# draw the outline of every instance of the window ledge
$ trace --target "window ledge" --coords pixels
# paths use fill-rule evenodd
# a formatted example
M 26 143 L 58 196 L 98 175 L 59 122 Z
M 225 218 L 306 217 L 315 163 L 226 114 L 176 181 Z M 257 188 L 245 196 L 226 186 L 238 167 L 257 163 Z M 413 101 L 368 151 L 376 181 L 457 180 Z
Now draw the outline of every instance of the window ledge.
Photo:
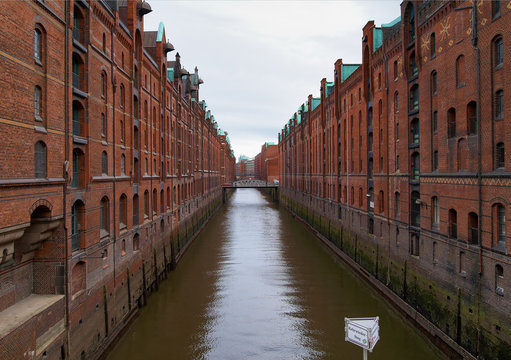
M 35 125 L 34 128 L 35 132 L 42 133 L 42 134 L 46 134 L 48 133 L 46 129 L 42 126 L 39 126 Z
M 42 122 L 43 122 L 43 120 L 41 116 L 39 115 L 35 115 L 34 117 L 35 121 Z
M 73 135 L 73 142 L 79 144 L 86 145 L 88 144 L 88 140 L 86 138 L 79 136 Z
M 34 58 L 34 61 L 37 65 L 42 66 L 43 66 L 43 64 L 41 60 L 36 58 Z
M 109 232 L 108 231 L 104 229 L 100 229 L 100 239 L 102 239 L 108 236 L 109 236 Z
M 108 145 L 107 141 L 103 140 L 101 142 L 102 145 L 107 146 L 108 146 Z

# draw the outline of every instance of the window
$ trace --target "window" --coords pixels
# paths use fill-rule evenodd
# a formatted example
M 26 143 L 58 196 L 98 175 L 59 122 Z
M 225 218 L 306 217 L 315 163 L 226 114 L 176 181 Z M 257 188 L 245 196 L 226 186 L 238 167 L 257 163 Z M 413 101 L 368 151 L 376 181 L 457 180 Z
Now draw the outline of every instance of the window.
M 397 80 L 399 76 L 398 71 L 398 64 L 397 60 L 395 61 L 394 62 L 393 67 L 394 75 L 394 79 Z
M 466 273 L 465 269 L 465 265 L 466 259 L 465 253 L 464 251 L 460 251 L 459 256 L 459 266 L 458 271 L 460 274 L 464 274 Z
M 135 234 L 133 238 L 133 251 L 138 251 L 140 248 L 140 244 L 139 235 L 137 234 Z
M 39 86 L 35 86 L 34 91 L 34 115 L 36 120 L 42 121 L 42 91 L 40 87 Z
M 502 37 L 498 37 L 494 42 L 494 63 L 495 67 L 500 67 L 503 63 L 504 54 L 503 51 L 503 39 Z
M 47 176 L 47 148 L 44 142 L 40 141 L 38 141 L 35 145 L 35 177 L 38 178 L 46 178 Z
M 505 149 L 503 141 L 496 144 L 495 161 L 495 167 L 498 168 L 504 168 L 505 166 Z
M 43 37 L 42 33 L 40 29 L 35 29 L 34 32 L 34 57 L 36 61 L 37 62 L 41 63 L 42 61 L 42 47 Z
M 78 101 L 73 101 L 72 107 L 73 107 L 72 111 L 73 111 L 72 115 L 73 117 L 72 121 L 73 127 L 73 134 L 74 136 L 78 136 L 85 137 L 86 135 L 85 130 L 86 132 L 86 127 L 84 121 L 84 109 L 82 104 Z
M 378 106 L 379 118 L 381 118 L 383 114 L 383 109 L 382 100 L 379 100 Z
M 490 3 L 492 3 L 492 15 L 494 18 L 500 16 L 501 10 L 501 1 L 499 0 L 494 0 Z
M 72 251 L 78 250 L 81 246 L 83 230 L 83 224 L 84 204 L 78 199 L 73 205 L 71 210 L 72 216 L 71 215 L 72 224 L 71 228 L 72 246 Z
M 470 212 L 468 215 L 468 227 L 469 243 L 472 244 L 477 245 L 478 243 L 478 216 L 475 212 Z
M 477 117 L 476 113 L 477 111 L 477 106 L 475 101 L 472 101 L 468 103 L 467 108 L 467 125 L 468 133 L 469 135 L 473 135 L 477 134 Z
M 409 59 L 409 77 L 414 77 L 418 75 L 418 69 L 415 56 L 415 52 L 412 52 Z
M 416 152 L 412 154 L 411 161 L 411 179 L 416 181 L 419 180 L 420 176 L 420 157 L 419 153 Z
M 495 269 L 495 289 L 496 293 L 500 295 L 504 295 L 504 290 L 503 286 L 504 278 L 504 273 L 503 268 L 500 264 L 496 264 Z
M 109 201 L 107 197 L 103 197 L 100 202 L 100 237 L 103 237 L 107 235 L 109 231 Z
M 133 226 L 138 225 L 139 223 L 138 219 L 139 217 L 139 199 L 138 195 L 135 194 L 133 197 Z
M 456 137 L 456 111 L 454 108 L 450 108 L 448 111 L 448 138 L 452 138 Z
M 415 38 L 415 20 L 414 7 L 411 1 L 407 7 L 407 11 L 408 23 L 407 25 L 408 29 L 408 37 L 409 35 L 408 43 L 414 42 Z
M 382 72 L 378 73 L 378 88 L 380 91 L 381 87 L 381 73 Z
M 382 214 L 384 213 L 384 193 L 381 189 L 379 192 L 379 213 Z
M 436 227 L 438 227 L 440 222 L 440 214 L 439 201 L 437 197 L 435 195 L 432 199 L 432 225 Z
M 121 165 L 120 163 L 121 169 L 121 175 L 125 175 L 125 156 L 123 153 L 121 156 Z
M 122 194 L 120 198 L 119 206 L 120 208 L 120 229 L 123 229 L 127 227 L 127 198 L 125 194 Z
M 160 213 L 161 215 L 164 211 L 164 190 L 161 190 L 160 193 Z
M 436 133 L 438 130 L 438 111 L 435 110 L 433 113 L 433 131 Z
M 153 189 L 152 204 L 152 209 L 153 215 L 156 215 L 157 213 L 157 193 L 156 189 Z
M 438 171 L 439 164 L 438 161 L 438 152 L 436 149 L 433 154 L 433 171 Z
M 72 170 L 73 172 L 71 186 L 74 187 L 83 187 L 85 182 L 84 172 L 85 168 L 85 157 L 83 152 L 79 149 L 74 149 L 73 152 L 73 165 L 72 163 L 73 168 Z
M 102 38 L 102 50 L 105 54 L 106 52 L 106 35 L 107 34 L 103 33 Z
M 126 254 L 126 241 L 127 240 L 123 239 L 121 245 L 121 256 L 127 255 Z
M 499 90 L 496 92 L 495 99 L 495 116 L 497 120 L 503 119 L 504 117 L 504 94 L 503 90 Z
M 122 83 L 120 86 L 120 107 L 123 108 L 125 107 L 125 89 Z
M 394 95 L 394 112 L 399 112 L 399 93 L 396 91 Z
M 419 227 L 420 225 L 420 193 L 416 191 L 412 191 L 411 196 L 411 202 L 410 206 L 411 216 L 411 225 L 414 226 Z
M 435 33 L 433 32 L 430 36 L 430 57 L 433 58 L 436 56 L 436 44 Z
M 399 127 L 399 123 L 397 123 L 396 126 L 396 140 L 399 140 L 400 136 Z
M 102 72 L 101 75 L 101 84 L 100 82 L 101 88 L 101 97 L 104 99 L 106 99 L 106 95 L 107 91 L 106 76 L 104 72 Z
M 420 247 L 419 234 L 415 233 L 411 233 L 410 235 L 409 254 L 415 256 L 419 256 L 420 252 Z
M 410 142 L 414 144 L 418 144 L 419 142 L 419 119 L 416 118 L 412 120 L 411 125 L 411 137 Z
M 457 214 L 456 210 L 452 209 L 449 209 L 448 218 L 449 223 L 448 224 L 448 237 L 456 239 L 457 237 Z
M 413 85 L 410 91 L 410 111 L 418 110 L 419 108 L 419 88 L 417 84 Z
M 125 137 L 125 128 L 124 121 L 122 120 L 120 120 L 120 139 L 121 143 L 124 143 Z
M 102 154 L 102 163 L 101 161 L 102 169 L 102 175 L 108 175 L 108 157 L 106 151 L 103 151 Z
M 144 218 L 148 218 L 149 212 L 149 193 L 147 189 L 144 193 Z
M 396 170 L 399 171 L 400 169 L 400 157 L 398 154 L 396 157 Z
M 433 71 L 431 75 L 431 89 L 432 95 L 436 95 L 437 93 L 437 72 L 435 71 Z
M 395 217 L 398 218 L 400 217 L 400 194 L 401 193 L 397 192 L 395 194 Z
M 102 137 L 106 137 L 107 129 L 106 118 L 104 113 L 101 113 L 101 135 Z
M 456 87 L 460 87 L 465 85 L 465 70 L 464 57 L 465 56 L 461 55 L 457 58 L 456 63 Z
M 497 210 L 498 222 L 498 232 L 497 230 L 499 244 L 500 243 L 505 243 L 505 223 L 506 225 L 505 218 L 505 208 L 501 205 L 499 205 Z

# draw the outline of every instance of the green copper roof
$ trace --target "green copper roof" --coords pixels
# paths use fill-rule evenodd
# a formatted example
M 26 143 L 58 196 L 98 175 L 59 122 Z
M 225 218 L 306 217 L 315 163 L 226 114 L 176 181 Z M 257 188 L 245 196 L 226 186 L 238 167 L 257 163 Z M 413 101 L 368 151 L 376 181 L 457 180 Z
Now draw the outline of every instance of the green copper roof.
M 381 27 L 383 28 L 392 27 L 401 21 L 401 17 L 400 16 L 398 17 L 391 22 L 386 24 L 382 24 Z
M 382 29 L 380 28 L 375 28 L 377 27 L 373 28 L 373 52 L 374 52 L 379 48 L 382 46 L 383 36 Z
M 312 103 L 311 107 L 312 111 L 318 106 L 320 105 L 321 101 L 321 99 L 319 98 L 312 98 Z
M 349 65 L 343 64 L 341 66 L 341 82 L 344 82 L 354 71 L 360 67 L 360 65 L 358 64 L 353 64 Z
M 168 80 L 172 82 L 173 80 L 173 75 L 174 69 L 172 68 L 167 68 L 167 76 Z
M 157 42 L 161 42 L 163 38 L 164 25 L 162 21 L 161 23 L 160 21 L 157 34 Z
M 325 88 L 326 92 L 325 90 L 325 97 L 327 97 L 333 92 L 334 88 L 334 82 L 327 82 Z

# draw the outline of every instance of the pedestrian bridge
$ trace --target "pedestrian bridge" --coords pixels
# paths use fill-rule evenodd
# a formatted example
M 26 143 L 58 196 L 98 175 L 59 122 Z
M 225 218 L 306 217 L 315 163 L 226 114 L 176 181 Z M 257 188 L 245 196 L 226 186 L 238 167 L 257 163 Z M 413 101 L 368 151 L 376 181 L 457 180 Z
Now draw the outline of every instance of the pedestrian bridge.
M 274 188 L 278 188 L 279 184 L 277 183 L 267 182 L 263 180 L 239 180 L 231 183 L 227 183 L 222 185 L 223 188 Z
M 270 193 L 273 201 L 278 202 L 278 189 L 279 185 L 278 183 L 268 182 L 261 180 L 240 180 L 230 183 L 226 183 L 222 185 L 223 199 L 224 204 L 227 201 L 226 192 L 229 189 L 251 188 L 260 189 L 270 189 Z

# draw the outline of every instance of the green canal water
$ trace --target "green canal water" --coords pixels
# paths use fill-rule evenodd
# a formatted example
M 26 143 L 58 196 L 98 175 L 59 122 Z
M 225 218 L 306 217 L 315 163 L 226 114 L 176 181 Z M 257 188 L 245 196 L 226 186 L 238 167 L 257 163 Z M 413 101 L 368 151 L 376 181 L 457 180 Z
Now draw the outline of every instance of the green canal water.
M 151 359 L 219 359 L 362 359 L 362 349 L 345 341 L 344 317 L 380 317 L 380 340 L 368 359 L 445 359 L 421 334 L 400 316 L 365 283 L 352 273 L 350 269 L 334 256 L 290 214 L 272 204 L 270 199 L 253 189 L 237 189 L 227 204 L 212 219 L 189 249 L 178 266 L 161 285 L 158 292 L 149 297 L 148 304 L 109 355 L 108 360 Z

